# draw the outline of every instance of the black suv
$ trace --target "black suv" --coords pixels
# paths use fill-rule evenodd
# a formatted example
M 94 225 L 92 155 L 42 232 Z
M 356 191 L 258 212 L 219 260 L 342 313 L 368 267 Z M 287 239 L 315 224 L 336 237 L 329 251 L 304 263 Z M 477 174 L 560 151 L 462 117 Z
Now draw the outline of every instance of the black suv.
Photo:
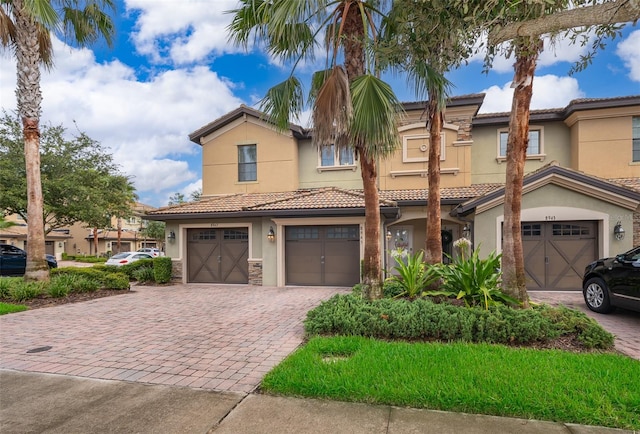
M 21 276 L 25 274 L 27 253 L 24 250 L 8 244 L 0 244 L 0 276 Z M 47 254 L 46 258 L 49 268 L 57 268 L 57 262 L 54 256 Z
M 585 270 L 583 280 L 583 295 L 588 308 L 595 312 L 604 313 L 612 312 L 616 307 L 620 307 L 640 312 L 640 246 L 625 253 L 618 255 L 614 258 L 600 259 L 589 264 Z

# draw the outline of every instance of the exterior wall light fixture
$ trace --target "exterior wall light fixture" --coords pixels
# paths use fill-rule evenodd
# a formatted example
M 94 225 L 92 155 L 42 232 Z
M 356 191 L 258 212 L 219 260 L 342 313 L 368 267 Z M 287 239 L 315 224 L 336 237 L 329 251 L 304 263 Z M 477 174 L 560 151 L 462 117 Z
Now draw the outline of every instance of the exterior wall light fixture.
M 174 231 L 170 231 L 167 237 L 170 242 L 174 242 L 176 238 L 175 232 Z
M 267 239 L 271 242 L 275 241 L 275 232 L 272 226 L 271 226 L 267 234 Z
M 386 233 L 386 240 L 389 241 L 392 239 L 392 235 L 391 231 L 388 230 Z
M 625 231 L 621 224 L 621 221 L 618 221 L 614 227 L 613 232 L 614 235 L 617 240 L 623 240 L 625 236 Z
M 469 224 L 470 223 L 465 223 L 465 224 L 462 230 L 462 236 L 465 238 L 469 239 L 469 238 L 471 234 L 471 228 Z

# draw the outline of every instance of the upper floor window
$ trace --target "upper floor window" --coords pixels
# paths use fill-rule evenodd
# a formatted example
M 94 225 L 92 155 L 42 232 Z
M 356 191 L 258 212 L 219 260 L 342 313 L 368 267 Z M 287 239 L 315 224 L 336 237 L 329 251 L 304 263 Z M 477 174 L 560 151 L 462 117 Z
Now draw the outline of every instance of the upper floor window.
M 257 181 L 257 155 L 256 144 L 251 145 L 242 145 L 238 146 L 238 182 Z
M 632 119 L 632 162 L 640 162 L 640 117 L 634 116 Z
M 352 148 L 338 148 L 334 144 L 321 146 L 319 150 L 320 158 L 320 166 L 323 167 L 346 166 L 352 166 L 354 163 L 354 154 Z
M 543 154 L 542 143 L 542 128 L 531 128 L 529 131 L 529 138 L 527 150 L 527 156 L 540 156 Z M 508 131 L 499 131 L 499 149 L 498 158 L 502 159 L 506 158 L 507 149 Z

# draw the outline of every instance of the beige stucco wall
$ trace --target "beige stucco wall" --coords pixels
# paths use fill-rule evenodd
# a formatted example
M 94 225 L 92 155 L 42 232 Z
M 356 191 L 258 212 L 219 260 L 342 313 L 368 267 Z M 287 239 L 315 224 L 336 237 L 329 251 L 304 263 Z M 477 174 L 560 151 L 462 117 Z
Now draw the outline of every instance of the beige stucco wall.
M 316 188 L 330 186 L 349 189 L 362 189 L 362 181 L 359 163 L 354 160 L 354 167 L 334 168 L 328 170 L 325 168 L 319 169 L 319 156 L 317 147 L 312 144 L 311 140 L 301 140 L 298 145 L 299 165 L 299 188 Z
M 298 165 L 297 142 L 290 132 L 280 133 L 262 121 L 249 117 L 237 120 L 202 139 L 202 144 L 203 195 L 289 191 L 298 189 Z M 257 182 L 238 182 L 238 145 L 256 144 L 257 154 Z
M 594 113 L 588 111 L 589 116 L 569 118 L 574 136 L 572 143 L 572 168 L 593 175 L 605 178 L 640 177 L 640 162 L 632 162 L 632 116 L 625 113 L 618 115 L 618 111 L 613 112 L 609 111 L 599 110 Z M 640 116 L 640 108 L 636 108 L 635 116 Z
M 608 256 L 628 250 L 632 248 L 633 240 L 630 236 L 621 241 L 616 240 L 612 235 L 615 224 L 620 220 L 628 233 L 632 229 L 633 211 L 624 208 L 556 185 L 547 185 L 525 194 L 522 201 L 522 221 L 545 221 L 598 220 L 600 223 L 598 227 L 598 252 L 600 257 Z M 480 245 L 480 253 L 484 258 L 493 250 L 501 251 L 498 229 L 503 219 L 504 211 L 503 206 L 499 205 L 475 216 L 473 241 L 476 248 Z
M 506 162 L 498 159 L 499 131 L 504 131 L 507 126 L 474 126 L 473 133 L 474 141 L 471 151 L 471 158 L 473 162 L 471 178 L 471 183 L 505 183 Z M 542 151 L 545 158 L 527 159 L 525 166 L 525 174 L 536 170 L 554 160 L 564 167 L 571 167 L 571 141 L 570 130 L 563 122 L 548 122 L 546 123 L 532 123 L 531 128 L 542 128 Z
M 429 139 L 428 129 L 421 124 L 415 123 L 412 128 L 407 126 L 400 129 L 400 148 L 388 158 L 380 161 L 379 168 L 379 181 L 380 189 L 385 190 L 427 188 L 428 184 L 427 179 Z M 452 187 L 469 185 L 471 180 L 471 159 L 470 142 L 459 142 L 457 129 L 449 125 L 443 129 L 445 145 L 441 155 L 440 165 L 441 169 L 441 187 Z

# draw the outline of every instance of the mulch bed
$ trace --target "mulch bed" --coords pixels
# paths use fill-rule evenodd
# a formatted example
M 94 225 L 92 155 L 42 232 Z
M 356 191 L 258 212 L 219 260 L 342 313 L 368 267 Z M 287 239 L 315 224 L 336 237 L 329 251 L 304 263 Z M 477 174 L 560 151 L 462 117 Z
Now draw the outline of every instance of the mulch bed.
M 21 302 L 17 302 L 9 299 L 0 298 L 1 303 L 2 302 L 13 304 L 19 304 L 27 306 L 29 310 L 47 307 L 51 307 L 64 304 L 80 302 L 106 297 L 119 295 L 130 294 L 130 290 L 99 289 L 97 291 L 81 293 L 72 293 L 65 297 L 56 298 L 45 295 Z

